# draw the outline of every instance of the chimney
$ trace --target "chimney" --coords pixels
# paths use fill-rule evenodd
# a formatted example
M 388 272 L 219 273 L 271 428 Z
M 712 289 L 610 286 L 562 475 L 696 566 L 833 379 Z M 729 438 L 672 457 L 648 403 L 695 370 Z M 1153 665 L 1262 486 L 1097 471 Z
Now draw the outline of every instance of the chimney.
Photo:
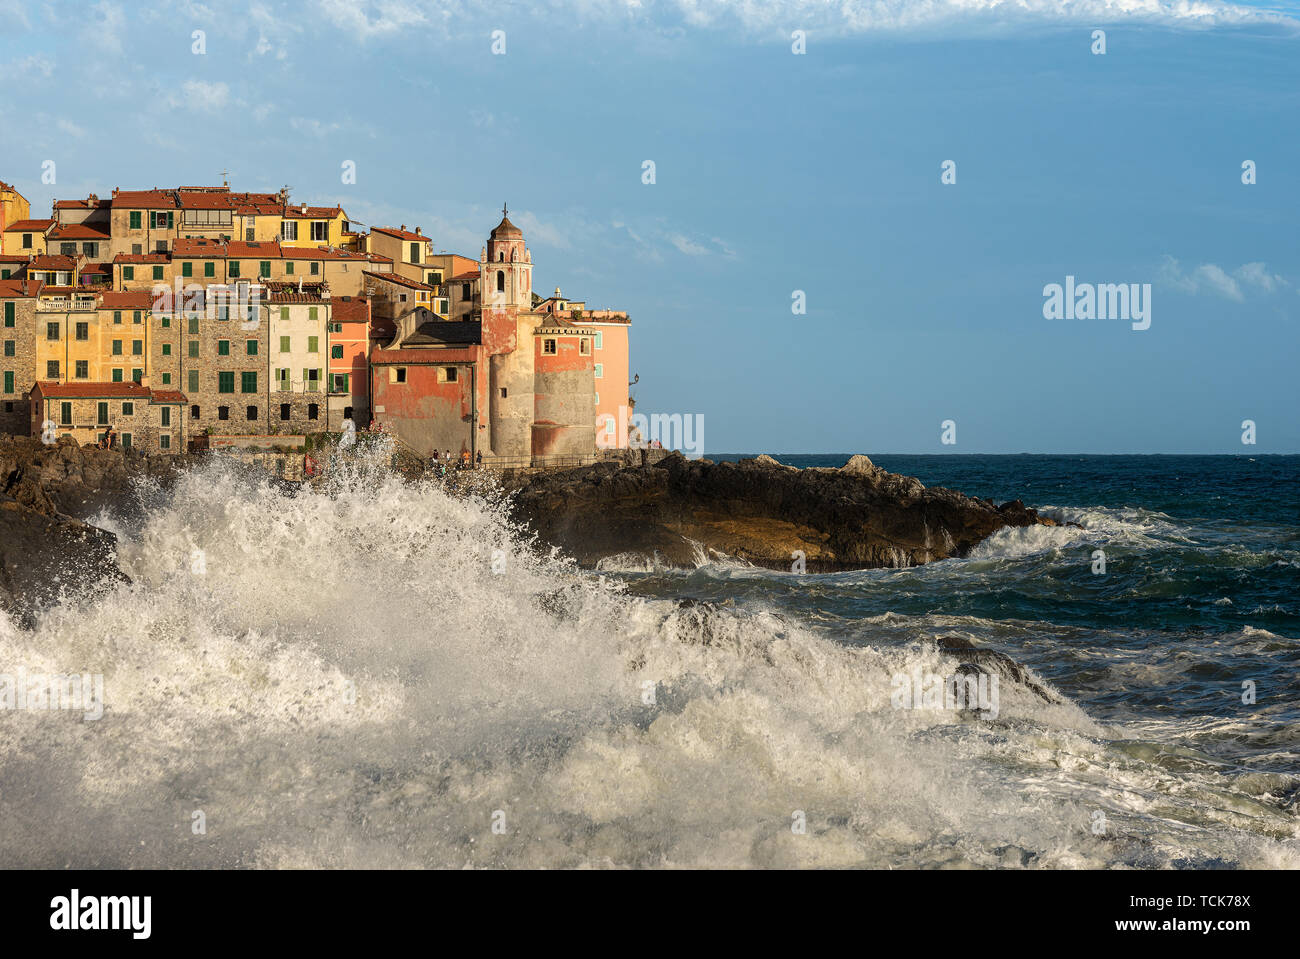
M 401 231 L 404 232 L 406 231 L 406 225 L 402 224 L 400 228 Z
M 415 234 L 418 236 L 422 234 L 422 227 L 418 226 L 415 229 Z
M 299 275 L 298 284 L 298 292 L 300 295 L 303 291 L 303 277 Z
M 303 202 L 300 207 L 301 214 L 305 215 L 307 211 L 307 205 Z

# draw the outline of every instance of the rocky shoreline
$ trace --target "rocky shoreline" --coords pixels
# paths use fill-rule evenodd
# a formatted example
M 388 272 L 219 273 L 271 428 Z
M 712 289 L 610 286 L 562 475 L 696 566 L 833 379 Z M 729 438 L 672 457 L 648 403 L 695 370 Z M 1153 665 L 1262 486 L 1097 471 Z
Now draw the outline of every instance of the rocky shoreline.
M 586 567 L 627 553 L 670 565 L 690 567 L 712 551 L 768 568 L 790 570 L 801 552 L 808 572 L 911 566 L 966 555 L 977 544 L 1000 528 L 1058 524 L 1016 500 L 998 505 L 943 488 L 926 489 L 918 479 L 887 472 L 862 455 L 853 456 L 844 467 L 797 469 L 763 456 L 734 463 L 686 459 L 677 453 L 647 465 L 607 463 L 561 471 L 507 474 L 503 484 L 513 494 L 512 515 L 530 527 L 546 545 L 559 547 Z
M 512 518 L 536 534 L 542 547 L 557 547 L 588 569 L 621 558 L 690 568 L 708 557 L 727 556 L 768 568 L 789 570 L 801 560 L 807 572 L 912 566 L 964 555 L 999 528 L 1057 524 L 1017 500 L 999 505 L 943 488 L 927 489 L 915 478 L 889 473 L 859 454 L 841 468 L 793 468 L 765 456 L 736 463 L 689 460 L 674 452 L 654 459 L 631 450 L 623 461 L 550 472 L 515 471 L 502 474 L 500 487 L 509 497 Z M 30 437 L 0 436 L 0 606 L 23 624 L 61 596 L 79 595 L 125 579 L 116 563 L 116 537 L 85 522 L 106 507 L 121 515 L 140 508 L 133 481 L 148 476 L 163 484 L 200 458 L 191 456 L 153 456 L 80 446 L 67 436 L 49 447 Z

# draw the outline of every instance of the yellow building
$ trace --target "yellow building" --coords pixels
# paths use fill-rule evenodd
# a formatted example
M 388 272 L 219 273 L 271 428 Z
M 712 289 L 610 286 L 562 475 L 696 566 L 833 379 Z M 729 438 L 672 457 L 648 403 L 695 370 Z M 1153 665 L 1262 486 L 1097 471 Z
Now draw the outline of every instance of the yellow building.
M 283 246 L 317 248 L 322 246 L 340 248 L 357 236 L 347 231 L 350 225 L 347 215 L 340 207 L 312 207 L 301 204 L 286 207 L 283 213 L 279 240 Z
M 9 223 L 0 234 L 0 253 L 15 255 L 44 255 L 47 251 L 46 233 L 54 221 L 50 219 L 21 219 Z
M 10 223 L 26 220 L 30 218 L 30 206 L 28 200 L 11 185 L 0 180 L 0 231 L 7 229 Z M 1 248 L 0 252 L 6 252 Z

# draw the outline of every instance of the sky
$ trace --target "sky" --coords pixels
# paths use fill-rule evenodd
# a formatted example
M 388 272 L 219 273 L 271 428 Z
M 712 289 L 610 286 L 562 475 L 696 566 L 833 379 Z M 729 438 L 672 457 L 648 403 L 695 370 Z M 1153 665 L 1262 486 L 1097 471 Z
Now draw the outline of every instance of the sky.
M 376 0 L 73 3 L 0 0 L 0 179 L 15 184 L 45 217 L 53 200 L 160 186 L 230 183 L 236 191 L 290 188 L 295 201 L 341 206 L 361 224 L 423 226 L 437 249 L 477 257 L 505 202 L 533 252 L 535 289 L 629 312 L 637 412 L 702 417 L 704 452 L 1045 453 L 1300 453 L 1300 5 L 1147 0 L 877 0 L 871 3 L 548 0 L 527 3 Z M 1045 287 L 1074 284 L 1150 284 L 1148 329 L 1121 318 L 1047 319 Z M 1255 444 L 1243 444 L 1244 421 L 1253 422 Z

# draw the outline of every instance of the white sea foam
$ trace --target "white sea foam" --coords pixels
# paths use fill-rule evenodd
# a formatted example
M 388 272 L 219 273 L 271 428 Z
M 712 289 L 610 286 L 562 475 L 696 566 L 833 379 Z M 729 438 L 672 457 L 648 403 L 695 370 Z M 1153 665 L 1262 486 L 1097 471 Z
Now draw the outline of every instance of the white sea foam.
M 1099 727 L 1075 706 L 1046 704 L 1025 688 L 1005 682 L 996 724 L 890 707 L 890 675 L 912 669 L 952 670 L 956 661 L 923 644 L 882 647 L 832 641 L 782 614 L 631 598 L 561 560 L 529 553 L 492 503 L 364 470 L 337 470 L 324 485 L 289 496 L 229 465 L 214 463 L 180 480 L 171 503 L 150 513 L 142 529 L 122 531 L 121 563 L 133 580 L 91 608 L 60 607 L 27 634 L 0 618 L 0 667 L 104 673 L 105 714 L 93 725 L 44 714 L 9 715 L 0 726 L 0 855 L 11 866 L 509 866 L 1166 865 L 1180 856 L 1213 856 L 1247 865 L 1298 865 L 1294 814 L 1233 811 L 1214 797 L 1232 791 L 1231 779 L 1214 770 L 1180 781 L 1156 758 L 1116 752 L 1125 735 Z M 1104 840 L 1088 830 L 1097 809 L 1104 809 L 1114 831 Z M 796 810 L 808 819 L 806 835 L 789 828 Z M 205 813 L 206 834 L 190 830 L 197 810 Z M 496 811 L 504 815 L 505 834 L 491 831 Z

